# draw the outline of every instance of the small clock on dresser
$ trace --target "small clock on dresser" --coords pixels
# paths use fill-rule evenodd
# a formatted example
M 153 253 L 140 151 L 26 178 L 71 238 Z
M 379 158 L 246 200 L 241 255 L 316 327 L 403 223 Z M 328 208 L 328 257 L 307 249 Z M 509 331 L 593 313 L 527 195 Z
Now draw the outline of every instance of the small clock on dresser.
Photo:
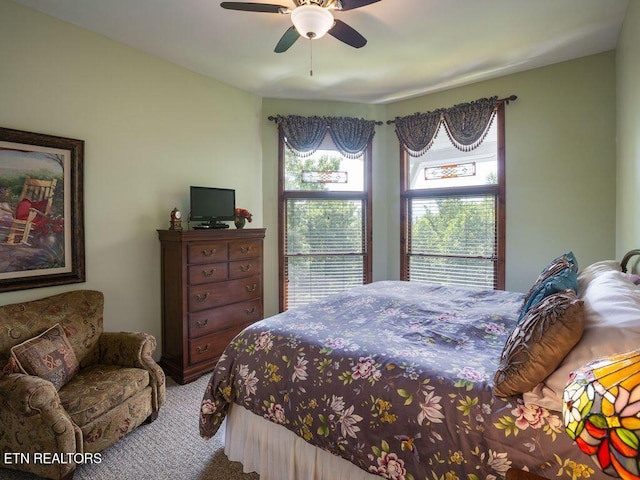
M 171 211 L 170 218 L 170 230 L 182 230 L 182 215 L 180 209 L 179 211 L 177 207 Z

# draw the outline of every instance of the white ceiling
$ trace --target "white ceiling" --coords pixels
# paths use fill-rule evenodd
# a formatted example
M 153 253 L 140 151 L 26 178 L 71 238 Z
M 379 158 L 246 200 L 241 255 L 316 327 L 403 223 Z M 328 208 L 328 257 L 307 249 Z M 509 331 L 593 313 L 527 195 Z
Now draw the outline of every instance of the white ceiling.
M 272 50 L 290 24 L 290 15 L 222 10 L 219 0 L 16 0 L 17 2 L 223 82 L 264 97 L 345 101 L 363 103 L 385 103 L 614 49 L 629 0 L 383 0 L 359 9 L 334 13 L 335 17 L 347 23 L 368 39 L 367 45 L 360 49 L 351 48 L 328 35 L 313 42 L 313 76 L 310 76 L 310 42 L 302 37 L 286 53 L 276 54 Z M 275 3 L 293 8 L 293 0 L 251 0 L 257 3 Z

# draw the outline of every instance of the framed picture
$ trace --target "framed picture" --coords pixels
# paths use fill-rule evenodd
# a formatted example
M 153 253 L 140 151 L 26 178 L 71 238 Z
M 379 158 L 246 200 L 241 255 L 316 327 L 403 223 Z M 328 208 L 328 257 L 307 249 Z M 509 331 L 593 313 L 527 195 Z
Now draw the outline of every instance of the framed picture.
M 0 128 L 0 292 L 74 283 L 85 282 L 83 179 L 84 141 L 10 129 Z

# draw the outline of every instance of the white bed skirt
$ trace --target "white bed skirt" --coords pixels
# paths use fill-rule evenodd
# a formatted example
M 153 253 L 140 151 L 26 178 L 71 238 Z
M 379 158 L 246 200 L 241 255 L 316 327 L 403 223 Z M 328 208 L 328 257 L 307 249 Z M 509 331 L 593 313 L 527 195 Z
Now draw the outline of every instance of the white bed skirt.
M 254 414 L 240 406 L 233 404 L 226 418 L 225 443 L 225 453 L 230 460 L 241 462 L 245 473 L 256 472 L 260 475 L 260 480 L 379 480 L 380 476 L 374 476 L 343 459 L 309 444 L 284 427 L 276 424 Z

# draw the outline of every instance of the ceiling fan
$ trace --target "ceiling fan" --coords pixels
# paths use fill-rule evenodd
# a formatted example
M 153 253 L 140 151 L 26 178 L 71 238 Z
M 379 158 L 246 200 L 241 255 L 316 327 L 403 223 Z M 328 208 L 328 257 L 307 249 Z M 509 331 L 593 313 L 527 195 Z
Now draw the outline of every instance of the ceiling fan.
M 373 4 L 381 0 L 293 0 L 295 7 L 291 9 L 281 5 L 250 2 L 222 2 L 221 7 L 227 9 L 254 12 L 282 14 L 290 14 L 293 25 L 286 31 L 277 44 L 274 51 L 280 53 L 287 51 L 301 35 L 310 39 L 318 39 L 328 33 L 335 38 L 355 48 L 363 47 L 368 42 L 359 32 L 340 20 L 333 17 L 332 11 L 347 11 Z

